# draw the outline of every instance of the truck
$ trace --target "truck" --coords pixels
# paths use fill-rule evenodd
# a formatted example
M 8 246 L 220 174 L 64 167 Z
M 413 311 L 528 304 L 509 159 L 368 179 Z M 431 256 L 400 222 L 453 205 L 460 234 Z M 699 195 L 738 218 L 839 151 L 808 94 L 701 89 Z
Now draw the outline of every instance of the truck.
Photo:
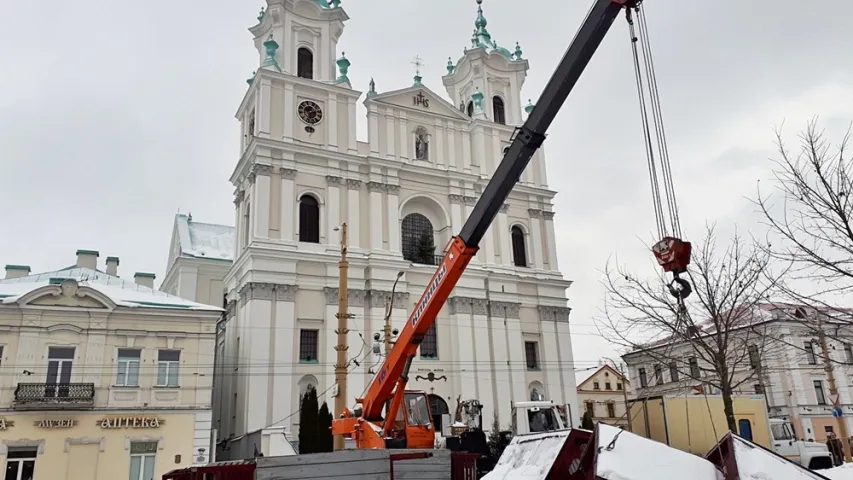
M 352 438 L 359 449 L 422 449 L 435 447 L 435 432 L 426 392 L 406 390 L 410 370 L 418 348 L 474 256 L 479 252 L 479 245 L 531 159 L 545 140 L 547 131 L 614 21 L 622 14 L 628 19 L 634 57 L 635 79 L 642 94 L 642 76 L 637 45 L 644 45 L 645 35 L 635 33 L 634 14 L 641 18 L 641 0 L 595 0 L 564 55 L 523 124 L 515 129 L 510 144 L 459 232 L 446 246 L 443 257 L 423 294 L 413 308 L 393 347 L 371 381 L 363 397 L 355 399 L 355 407 L 334 414 L 332 434 Z M 645 105 L 646 97 L 640 95 L 644 138 L 647 142 L 646 155 L 650 172 L 659 240 L 651 250 L 663 270 L 674 275 L 668 289 L 680 305 L 691 292 L 690 282 L 678 275 L 685 273 L 691 258 L 691 244 L 680 238 L 680 226 L 668 160 L 659 137 L 660 159 L 655 157 L 648 111 L 655 115 L 655 129 L 660 128 L 657 117 L 660 109 L 656 94 L 650 97 L 651 105 Z M 650 90 L 653 77 L 647 62 L 646 71 Z M 617 135 L 624 135 L 624 126 L 616 122 Z M 658 171 L 664 172 L 662 181 L 658 179 Z M 660 183 L 667 199 L 661 197 Z
M 633 433 L 693 454 L 703 455 L 710 450 L 729 432 L 720 395 L 660 395 L 630 401 L 631 426 Z M 821 443 L 797 441 L 793 435 L 793 429 L 786 420 L 768 418 L 766 401 L 763 395 L 736 395 L 733 399 L 733 407 L 739 436 L 774 452 L 810 469 L 832 468 L 832 458 L 827 446 Z

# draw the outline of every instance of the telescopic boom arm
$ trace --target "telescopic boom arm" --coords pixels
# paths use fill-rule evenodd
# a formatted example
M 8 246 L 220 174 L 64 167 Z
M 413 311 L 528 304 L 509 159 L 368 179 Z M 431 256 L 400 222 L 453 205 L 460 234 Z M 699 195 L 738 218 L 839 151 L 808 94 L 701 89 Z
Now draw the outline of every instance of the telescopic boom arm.
M 512 142 L 458 235 L 451 241 L 444 258 L 401 332 L 392 350 L 372 381 L 365 397 L 359 400 L 363 407 L 361 419 L 379 423 L 382 419 L 382 410 L 388 400 L 392 400 L 387 413 L 384 432 L 388 433 L 401 405 L 411 363 L 421 342 L 473 256 L 477 253 L 480 241 L 536 151 L 542 145 L 547 130 L 566 100 L 605 35 L 616 18 L 624 8 L 634 8 L 642 0 L 595 0 L 593 5 L 557 68 L 549 80 L 535 106 L 524 123 L 517 131 Z

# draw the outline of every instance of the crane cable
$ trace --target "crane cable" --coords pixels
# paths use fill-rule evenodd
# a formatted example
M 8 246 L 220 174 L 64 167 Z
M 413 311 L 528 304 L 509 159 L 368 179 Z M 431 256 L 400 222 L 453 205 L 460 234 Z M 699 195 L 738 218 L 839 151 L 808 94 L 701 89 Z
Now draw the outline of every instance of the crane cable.
M 669 286 L 670 293 L 678 300 L 680 310 L 684 310 L 684 300 L 692 291 L 692 287 L 685 279 L 679 278 L 679 274 L 685 272 L 690 256 L 690 244 L 681 240 L 682 233 L 674 187 L 670 160 L 663 121 L 659 92 L 648 34 L 646 18 L 638 2 L 633 8 L 626 8 L 626 19 L 628 24 L 640 110 L 646 156 L 649 173 L 656 224 L 660 241 L 653 249 L 658 260 L 665 270 L 673 273 L 673 280 Z

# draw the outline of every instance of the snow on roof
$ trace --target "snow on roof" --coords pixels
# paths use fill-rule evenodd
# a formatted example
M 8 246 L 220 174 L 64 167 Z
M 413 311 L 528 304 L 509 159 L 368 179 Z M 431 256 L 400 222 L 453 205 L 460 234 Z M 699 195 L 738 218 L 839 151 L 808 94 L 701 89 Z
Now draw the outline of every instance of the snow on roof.
M 217 307 L 193 302 L 114 276 L 95 270 L 73 266 L 61 270 L 30 275 L 16 278 L 0 280 L 0 304 L 13 304 L 21 297 L 40 288 L 57 282 L 57 279 L 74 279 L 82 286 L 87 286 L 110 298 L 117 305 L 128 307 L 143 307 L 219 311 L 223 310 Z
M 606 480 L 655 480 L 666 479 L 723 480 L 723 476 L 712 463 L 700 457 L 673 448 L 653 440 L 647 439 L 607 424 L 599 423 L 595 426 L 598 450 L 596 469 L 597 477 Z
M 228 261 L 233 261 L 235 245 L 235 228 L 231 226 L 196 222 L 186 215 L 176 214 L 176 221 L 181 249 L 181 254 L 188 257 L 199 258 L 207 258 Z
M 853 480 L 853 464 L 848 463 L 841 466 L 826 470 L 822 470 L 821 473 L 823 476 L 831 480 Z
M 513 479 L 536 480 L 544 480 L 548 474 L 572 430 L 561 430 L 557 431 L 519 435 L 514 437 L 504 451 L 494 469 L 481 480 L 508 480 Z
M 739 476 L 744 480 L 771 480 L 775 479 L 796 480 L 809 480 L 822 479 L 820 475 L 815 474 L 784 458 L 733 435 L 732 437 L 735 449 L 735 454 Z

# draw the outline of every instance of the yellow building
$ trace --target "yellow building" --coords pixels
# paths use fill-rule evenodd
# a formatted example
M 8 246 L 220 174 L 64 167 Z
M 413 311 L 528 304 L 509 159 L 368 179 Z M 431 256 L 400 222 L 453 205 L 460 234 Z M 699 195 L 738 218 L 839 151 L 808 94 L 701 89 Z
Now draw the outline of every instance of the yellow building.
M 0 281 L 0 427 L 0 461 L 5 462 L 5 480 L 152 480 L 173 469 L 211 461 L 211 398 L 216 324 L 223 310 L 191 302 L 153 290 L 154 275 L 137 273 L 133 282 L 117 277 L 118 258 L 107 257 L 105 272 L 97 269 L 98 252 L 79 250 L 76 264 L 57 271 L 31 275 L 28 266 L 7 265 L 6 278 Z
M 605 364 L 597 370 L 588 378 L 577 386 L 578 401 L 584 412 L 588 412 L 593 422 L 599 422 L 628 427 L 628 418 L 626 414 L 626 400 L 630 387 L 630 382 L 622 375 L 609 365 Z

